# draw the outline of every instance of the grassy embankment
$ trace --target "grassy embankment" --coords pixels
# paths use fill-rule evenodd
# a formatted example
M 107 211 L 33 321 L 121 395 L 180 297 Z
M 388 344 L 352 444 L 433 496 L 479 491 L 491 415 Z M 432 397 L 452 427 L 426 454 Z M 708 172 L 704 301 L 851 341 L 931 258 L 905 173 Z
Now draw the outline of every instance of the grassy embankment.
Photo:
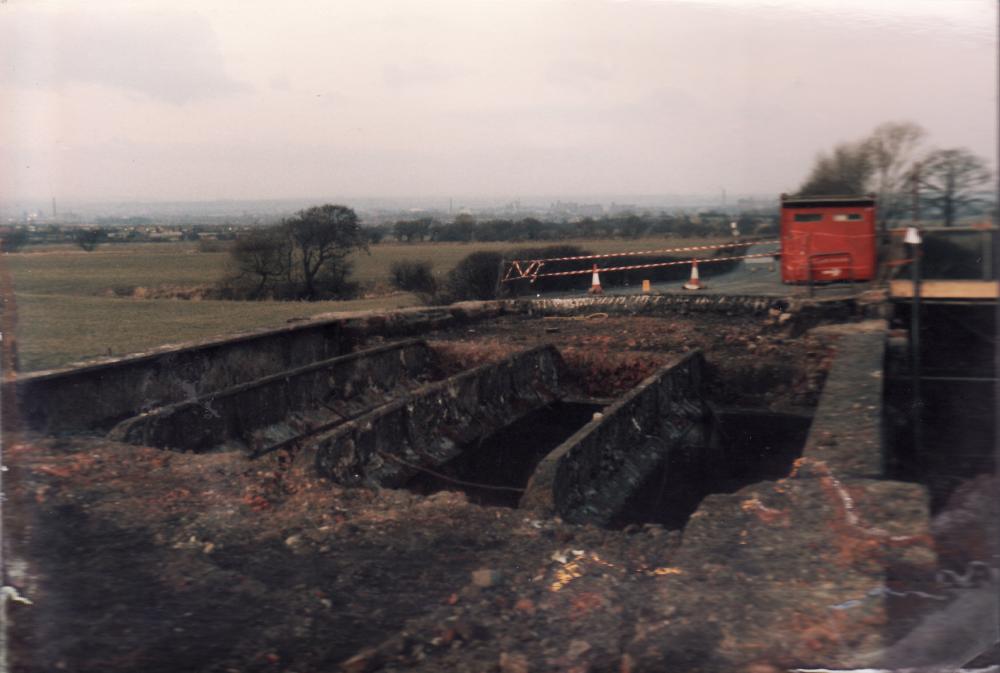
M 278 326 L 291 319 L 334 311 L 396 308 L 418 304 L 416 298 L 406 293 L 387 293 L 390 264 L 401 259 L 430 259 L 441 277 L 463 257 L 474 250 L 511 250 L 511 243 L 427 243 L 410 245 L 391 243 L 372 246 L 370 255 L 356 255 L 355 278 L 365 287 L 375 290 L 368 297 L 352 301 L 304 302 L 247 302 L 137 298 L 136 288 L 177 288 L 213 285 L 225 274 L 227 252 L 200 252 L 195 243 L 106 244 L 90 254 L 72 246 L 55 246 L 2 256 L 13 276 L 18 310 L 17 335 L 21 371 L 62 367 L 72 362 L 105 355 L 121 355 L 169 344 L 240 332 L 249 329 Z M 599 252 L 638 250 L 696 244 L 697 241 L 657 238 L 629 240 L 566 241 Z

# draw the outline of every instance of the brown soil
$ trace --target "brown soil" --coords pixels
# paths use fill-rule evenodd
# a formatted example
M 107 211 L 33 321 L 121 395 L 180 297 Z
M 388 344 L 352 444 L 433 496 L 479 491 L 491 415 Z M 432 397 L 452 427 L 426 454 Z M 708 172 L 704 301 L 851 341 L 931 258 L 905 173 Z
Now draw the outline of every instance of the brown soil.
M 544 318 L 540 320 L 500 319 L 436 335 L 429 341 L 454 363 L 464 368 L 505 357 L 515 351 L 541 344 L 555 344 L 566 362 L 573 382 L 583 394 L 605 399 L 626 391 L 680 354 L 701 348 L 708 362 L 708 397 L 717 404 L 782 410 L 814 407 L 833 354 L 833 339 L 808 335 L 792 338 L 793 326 L 779 326 L 773 316 L 761 318 L 710 314 L 664 318 L 634 316 L 618 317 L 596 314 L 590 317 Z

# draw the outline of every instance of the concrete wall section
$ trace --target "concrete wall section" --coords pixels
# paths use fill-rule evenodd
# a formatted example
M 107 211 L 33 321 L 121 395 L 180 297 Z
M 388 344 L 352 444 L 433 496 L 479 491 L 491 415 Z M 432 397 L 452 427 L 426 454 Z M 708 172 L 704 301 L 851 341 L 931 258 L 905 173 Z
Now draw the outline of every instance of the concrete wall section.
M 651 314 L 681 311 L 736 311 L 742 313 L 754 313 L 765 312 L 774 305 L 787 306 L 788 300 L 773 297 L 695 294 L 635 295 L 613 295 L 544 299 L 519 302 L 521 310 L 530 314 L 557 315 L 579 313 L 583 311 L 634 314 Z
M 838 476 L 850 478 L 881 478 L 885 472 L 882 425 L 883 421 L 883 400 L 884 364 L 888 326 L 884 320 L 874 320 L 852 325 L 853 333 L 843 334 L 837 343 L 837 352 L 823 389 L 803 454 L 805 458 L 822 461 Z
M 664 463 L 669 453 L 686 445 L 705 446 L 704 431 L 708 413 L 701 396 L 702 354 L 695 350 L 677 362 L 661 369 L 605 410 L 603 416 L 592 421 L 543 459 L 533 475 L 521 502 L 521 507 L 557 511 L 566 521 L 607 525 L 625 506 L 629 497 L 655 469 Z
M 4 385 L 3 394 L 17 399 L 21 409 L 21 419 L 30 430 L 49 433 L 105 432 L 117 423 L 150 409 L 186 400 L 344 354 L 359 340 L 375 336 L 387 338 L 413 336 L 503 315 L 570 315 L 595 312 L 630 314 L 665 314 L 692 311 L 754 314 L 789 307 L 789 300 L 763 297 L 689 294 L 685 295 L 641 295 L 477 302 L 464 302 L 444 307 L 423 307 L 391 311 L 324 314 L 286 327 L 181 346 L 167 347 L 150 352 L 57 371 L 31 373 Z M 859 308 L 852 300 L 799 303 L 792 310 L 805 313 L 854 315 Z
M 165 406 L 121 422 L 109 434 L 109 438 L 119 441 L 184 451 L 204 451 L 226 446 L 261 451 L 269 444 L 293 438 L 315 427 L 354 415 L 384 401 L 385 394 L 396 389 L 412 388 L 431 379 L 435 372 L 432 352 L 424 342 L 412 340 L 338 357 L 205 395 L 192 400 Z
M 393 487 L 401 485 L 418 472 L 418 467 L 434 468 L 458 456 L 465 446 L 492 433 L 558 398 L 559 354 L 552 346 L 544 346 L 520 353 L 500 362 L 479 367 L 423 388 L 396 402 L 391 403 L 325 434 L 318 435 L 300 454 L 296 461 L 314 460 L 317 472 L 342 483 Z
M 144 410 L 194 397 L 338 355 L 344 351 L 342 330 L 338 323 L 324 323 L 306 328 L 297 326 L 149 353 L 57 372 L 42 372 L 18 378 L 15 391 L 5 389 L 4 394 L 16 393 L 20 404 L 22 420 L 30 429 L 50 433 L 107 430 L 116 423 Z
M 285 327 L 180 346 L 170 346 L 145 353 L 59 370 L 20 375 L 16 381 L 4 384 L 3 395 L 16 396 L 27 429 L 53 434 L 106 431 L 117 423 L 144 411 L 186 400 L 347 353 L 358 339 L 376 335 L 388 338 L 420 334 L 462 322 L 494 317 L 510 308 L 502 302 L 465 302 L 445 307 L 425 307 L 379 312 L 370 311 L 326 314 Z

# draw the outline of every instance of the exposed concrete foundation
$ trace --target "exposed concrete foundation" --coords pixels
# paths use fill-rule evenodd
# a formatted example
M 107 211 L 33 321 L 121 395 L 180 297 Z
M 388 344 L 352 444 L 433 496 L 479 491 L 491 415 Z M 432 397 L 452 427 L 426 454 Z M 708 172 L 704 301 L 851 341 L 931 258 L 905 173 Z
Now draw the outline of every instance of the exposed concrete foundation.
M 456 458 L 468 444 L 489 435 L 532 411 L 550 403 L 559 397 L 559 355 L 554 348 L 547 346 L 523 352 L 497 363 L 479 367 L 430 385 L 312 440 L 297 460 L 314 460 L 317 471 L 342 483 L 393 487 L 402 485 L 422 467 L 432 468 Z
M 16 394 L 21 410 L 21 420 L 32 430 L 48 433 L 106 431 L 115 424 L 142 411 L 224 389 L 234 385 L 337 356 L 346 351 L 343 331 L 338 323 L 305 326 L 295 325 L 276 330 L 215 340 L 182 347 L 169 347 L 148 353 L 52 372 L 39 372 L 20 377 L 14 384 L 5 386 L 4 395 Z
M 362 338 L 374 336 L 389 338 L 419 335 L 438 328 L 499 315 L 508 309 L 503 302 L 468 302 L 445 307 L 424 307 L 381 312 L 366 311 L 322 315 L 284 327 L 189 344 L 168 346 L 149 352 L 57 370 L 30 373 L 4 385 L 3 394 L 16 396 L 26 429 L 52 434 L 105 431 L 122 421 L 144 411 L 182 401 L 345 354 Z
M 539 464 L 521 501 L 522 507 L 558 512 L 566 521 L 607 525 L 625 506 L 630 496 L 656 468 L 665 462 L 672 451 L 682 451 L 684 446 L 707 446 L 706 427 L 708 412 L 701 395 L 701 372 L 704 357 L 697 350 L 649 377 L 557 448 Z M 702 460 L 708 462 L 716 457 L 704 456 Z
M 507 315 L 571 315 L 592 312 L 668 315 L 679 312 L 712 312 L 730 314 L 759 314 L 774 308 L 783 309 L 794 303 L 804 325 L 821 317 L 835 316 L 845 319 L 872 308 L 855 299 L 808 301 L 755 296 L 704 295 L 630 295 L 616 296 L 526 300 L 522 299 L 456 303 L 451 306 L 324 314 L 284 327 L 190 344 L 167 346 L 153 351 L 54 371 L 33 372 L 3 386 L 3 395 L 16 397 L 26 429 L 52 434 L 107 431 L 117 423 L 148 410 L 183 401 L 345 354 L 358 342 L 371 337 L 392 338 L 422 335 L 437 330 Z
M 274 445 L 358 415 L 386 401 L 391 394 L 411 389 L 435 377 L 434 354 L 424 342 L 411 340 L 334 358 L 154 410 L 119 423 L 109 434 L 109 438 L 130 443 L 184 451 L 204 451 L 221 448 L 236 448 L 260 453 Z

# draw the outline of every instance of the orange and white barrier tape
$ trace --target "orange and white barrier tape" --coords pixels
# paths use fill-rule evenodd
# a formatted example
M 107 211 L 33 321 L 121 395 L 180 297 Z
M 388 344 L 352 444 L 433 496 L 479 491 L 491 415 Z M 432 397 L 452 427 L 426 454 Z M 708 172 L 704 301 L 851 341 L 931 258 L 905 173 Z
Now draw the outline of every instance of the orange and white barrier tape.
M 749 240 L 735 243 L 680 247 L 663 249 L 585 255 L 555 258 L 520 260 L 516 263 L 525 264 L 602 259 L 653 254 L 721 249 L 739 247 L 747 247 L 754 245 L 779 244 L 779 240 L 756 241 Z
M 681 261 L 675 261 L 616 267 L 600 268 L 599 272 L 611 272 L 658 268 L 691 264 L 691 259 Z M 571 271 L 540 273 L 535 273 L 529 276 L 515 277 L 504 277 L 503 282 L 525 278 L 529 278 L 533 281 L 538 278 L 549 277 L 556 277 L 593 274 L 592 268 Z M 776 257 L 781 255 L 779 251 L 738 256 L 707 258 L 698 259 L 698 263 L 706 263 L 766 257 Z

